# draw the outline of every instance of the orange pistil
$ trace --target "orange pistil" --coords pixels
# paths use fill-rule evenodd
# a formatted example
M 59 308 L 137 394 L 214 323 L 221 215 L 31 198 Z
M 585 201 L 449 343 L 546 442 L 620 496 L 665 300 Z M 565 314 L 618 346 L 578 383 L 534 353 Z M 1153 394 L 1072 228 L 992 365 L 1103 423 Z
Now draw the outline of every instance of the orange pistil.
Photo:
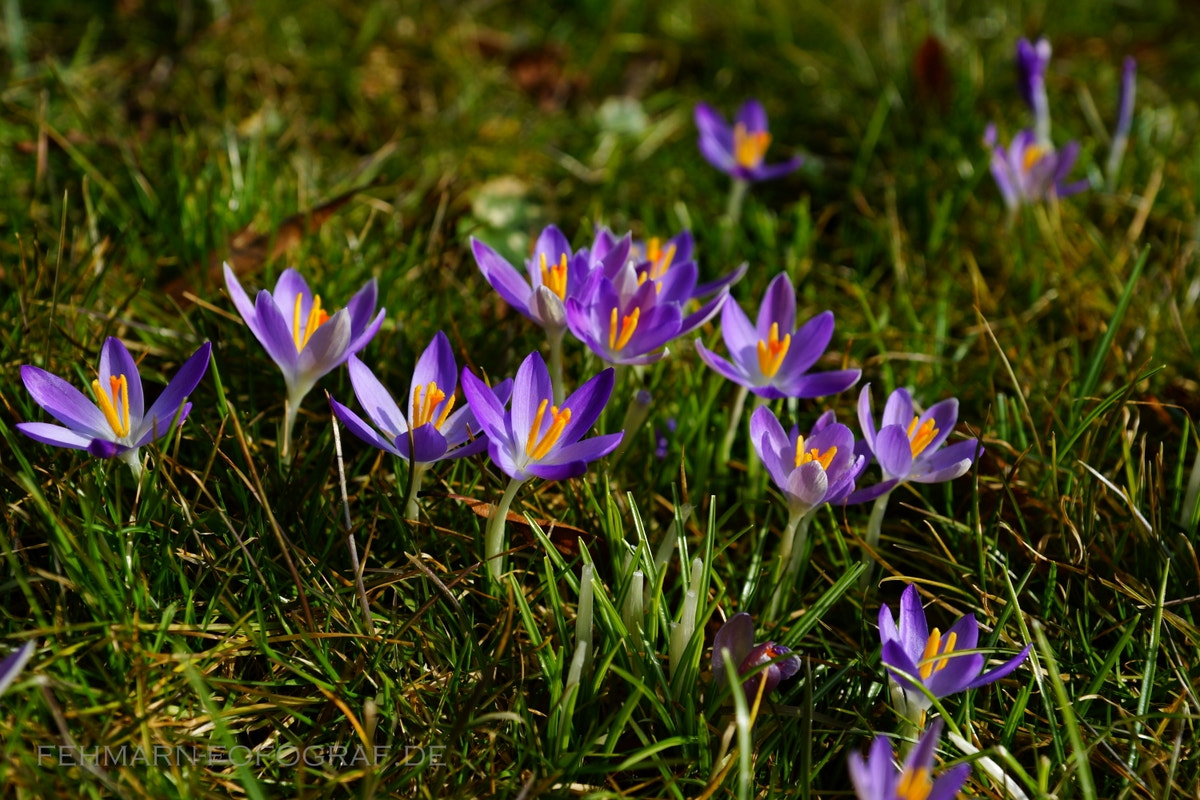
M 635 307 L 631 314 L 622 316 L 619 331 L 617 323 L 618 317 L 618 312 L 616 308 L 612 309 L 610 317 L 609 346 L 611 351 L 619 351 L 627 345 L 637 328 L 640 317 L 640 307 Z
M 780 368 L 790 346 L 791 334 L 787 334 L 780 340 L 778 323 L 772 323 L 767 340 L 760 340 L 757 345 L 757 353 L 760 370 L 766 379 L 774 377 Z
M 915 458 L 923 452 L 940 432 L 932 418 L 928 419 L 918 427 L 918 417 L 914 417 L 907 430 L 907 434 L 910 440 L 912 455 Z
M 558 264 L 552 267 L 548 265 L 546 255 L 542 253 L 540 267 L 542 283 L 558 296 L 560 300 L 564 300 L 567 291 L 568 263 L 567 255 L 563 253 Z
M 750 169 L 757 168 L 762 164 L 765 154 L 771 140 L 771 135 L 766 131 L 748 132 L 744 123 L 737 123 L 734 129 L 734 155 L 736 163 L 742 167 Z
M 415 429 L 432 422 L 436 430 L 440 429 L 455 404 L 455 396 L 451 395 L 439 414 L 435 418 L 439 405 L 448 398 L 445 393 L 438 388 L 436 382 L 431 382 L 423 387 L 419 385 L 414 388 L 411 409 L 411 427 Z M 422 389 L 425 393 L 422 398 Z
M 945 668 L 949 661 L 949 657 L 953 653 L 956 643 L 957 634 L 952 632 L 946 637 L 943 648 L 943 640 L 939 629 L 934 628 L 928 637 L 926 646 L 921 659 L 919 669 L 922 680 L 928 680 L 932 674 Z
M 315 294 L 309 312 L 302 325 L 301 314 L 303 295 L 298 293 L 295 298 L 293 316 L 293 340 L 298 352 L 303 350 L 319 326 L 329 320 L 330 315 L 322 309 L 320 297 Z
M 111 393 L 106 393 L 101 389 L 99 380 L 93 380 L 92 387 L 99 406 L 117 438 L 122 438 L 130 434 L 130 420 L 127 377 L 123 374 L 118 376 L 111 376 L 109 380 Z
M 563 431 L 571 418 L 571 411 L 568 407 L 561 410 L 554 406 L 548 408 L 553 421 L 545 434 L 537 438 L 549 403 L 549 399 L 543 399 L 540 404 L 536 413 L 527 438 L 526 451 L 527 456 L 535 461 L 545 457 L 559 440 Z
M 805 449 L 805 440 L 803 436 L 799 436 L 797 439 L 794 467 L 799 467 L 804 464 L 815 461 L 820 464 L 823 469 L 827 470 L 830 464 L 837 453 L 837 446 L 832 446 L 822 453 L 816 448 Z

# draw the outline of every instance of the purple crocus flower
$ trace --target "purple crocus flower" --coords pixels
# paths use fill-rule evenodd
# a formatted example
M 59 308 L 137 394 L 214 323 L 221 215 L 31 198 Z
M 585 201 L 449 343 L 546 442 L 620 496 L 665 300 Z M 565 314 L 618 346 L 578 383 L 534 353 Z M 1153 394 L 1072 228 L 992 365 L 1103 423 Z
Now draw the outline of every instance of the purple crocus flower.
M 854 490 L 855 481 L 867 465 L 867 457 L 855 454 L 855 440 L 849 428 L 834 421 L 833 412 L 826 412 L 818 421 L 809 437 L 801 436 L 796 425 L 787 434 L 773 412 L 767 406 L 759 406 L 751 416 L 751 442 L 776 485 L 783 493 L 791 514 L 807 516 L 825 503 L 838 503 Z
M 38 422 L 19 423 L 16 427 L 24 434 L 40 442 L 60 447 L 85 450 L 100 458 L 119 458 L 127 463 L 137 476 L 141 473 L 139 448 L 168 434 L 175 419 L 182 423 L 192 407 L 185 399 L 195 388 L 206 372 L 211 352 L 211 343 L 205 343 L 184 363 L 149 410 L 145 410 L 143 390 L 137 366 L 128 350 L 119 339 L 110 336 L 102 346 L 98 378 L 92 381 L 93 402 L 66 381 L 42 369 L 29 365 L 21 366 L 22 380 L 33 399 L 63 425 Z
M 881 483 L 856 492 L 848 500 L 853 503 L 870 501 L 882 496 L 903 482 L 938 483 L 952 480 L 966 473 L 980 451 L 979 440 L 973 438 L 942 447 L 955 426 L 958 413 L 958 401 L 954 397 L 936 403 L 919 416 L 915 414 L 912 398 L 907 389 L 897 389 L 889 396 L 877 431 L 873 416 L 869 383 L 861 390 L 858 405 L 858 416 L 863 435 L 862 445 L 880 464 L 883 474 Z
M 834 329 L 833 312 L 823 312 L 797 328 L 795 292 L 787 273 L 781 273 L 769 285 L 758 313 L 756 324 L 752 324 L 736 302 L 725 303 L 722 312 L 722 335 L 732 361 L 719 357 L 697 340 L 696 347 L 702 360 L 721 375 L 760 396 L 772 399 L 787 397 L 810 398 L 838 393 L 852 386 L 861 376 L 860 370 L 843 370 L 808 374 L 808 370 L 815 364 L 829 345 Z
M 941 735 L 943 723 L 940 719 L 933 722 L 908 755 L 898 773 L 892 759 L 892 748 L 886 736 L 876 736 L 865 760 L 857 751 L 849 755 L 849 770 L 858 800 L 952 800 L 958 793 L 970 773 L 970 764 L 960 764 L 947 770 L 934 782 L 932 775 L 935 759 L 935 749 Z
M 1030 648 L 1029 644 L 1012 659 L 986 673 L 982 672 L 985 662 L 984 656 L 976 651 L 979 625 L 973 613 L 962 616 L 943 634 L 936 628 L 930 631 L 916 586 L 911 584 L 902 593 L 899 622 L 895 621 L 887 604 L 881 607 L 878 620 L 882 645 L 882 660 L 901 697 L 905 716 L 922 714 L 932 703 L 928 695 L 939 698 L 992 683 L 1014 671 L 1025 660 Z
M 800 167 L 803 159 L 797 156 L 779 164 L 767 165 L 763 164 L 766 151 L 771 141 L 766 113 L 760 102 L 751 98 L 741 106 L 731 127 L 722 115 L 705 102 L 696 105 L 694 115 L 699 134 L 699 148 L 703 156 L 716 168 L 743 182 L 752 182 L 766 180 L 789 174 Z
M 753 676 L 746 679 L 743 685 L 747 698 L 752 700 L 758 693 L 760 680 L 764 681 L 763 696 L 769 695 L 781 681 L 789 679 L 797 673 L 801 665 L 800 659 L 791 653 L 790 649 L 771 641 L 758 644 L 754 643 L 754 624 L 750 614 L 740 611 L 729 618 L 715 636 L 712 657 L 713 684 L 718 691 L 724 688 L 726 681 L 724 652 L 728 652 L 740 676 L 745 676 L 765 664 L 773 662 Z
M 659 282 L 660 292 L 667 291 L 672 302 L 705 297 L 732 285 L 746 273 L 748 266 L 745 262 L 721 278 L 704 284 L 696 284 L 698 274 L 685 273 L 685 279 L 681 280 L 674 273 L 679 270 L 688 270 L 688 265 L 694 265 L 694 238 L 689 230 L 684 230 L 664 242 L 655 236 L 643 242 L 635 240 L 631 246 L 629 257 L 635 264 L 639 283 L 649 280 Z M 669 275 L 673 280 L 667 281 Z
M 501 556 L 505 520 L 519 485 L 534 476 L 549 480 L 562 480 L 584 474 L 588 463 L 612 452 L 621 441 L 623 433 L 606 434 L 584 439 L 609 399 L 614 383 L 614 369 L 608 368 L 584 383 L 560 405 L 554 404 L 551 378 L 541 355 L 534 350 L 520 365 L 513 384 L 511 410 L 506 411 L 503 403 L 483 381 L 466 369 L 462 373 L 463 392 L 487 439 L 490 458 L 511 480 L 500 503 L 489 520 L 484 542 L 491 575 L 496 579 L 504 572 Z
M 1050 142 L 1050 122 L 1049 109 L 1045 85 L 1045 74 L 1051 55 L 1051 45 L 1045 38 L 1041 38 L 1035 43 L 1031 43 L 1028 39 L 1022 38 L 1018 41 L 1016 62 L 1018 75 L 1018 88 L 1024 101 L 1030 106 L 1035 118 L 1036 141 L 1045 148 Z
M 244 291 L 231 267 L 225 263 L 224 274 L 230 297 L 246 324 L 282 372 L 287 389 L 282 455 L 285 460 L 291 460 L 290 439 L 300 404 L 319 378 L 339 366 L 366 345 L 381 327 L 385 314 L 383 308 L 373 317 L 377 300 L 377 284 L 373 278 L 351 298 L 347 306 L 330 315 L 298 271 L 288 268 L 280 276 L 273 292 L 261 289 L 253 303 Z
M 454 410 L 458 372 L 451 344 L 445 334 L 439 331 L 420 356 L 413 373 L 408 415 L 402 412 L 392 396 L 368 367 L 353 354 L 348 359 L 348 371 L 355 394 L 374 427 L 366 423 L 348 407 L 331 398 L 330 403 L 335 415 L 357 437 L 373 446 L 414 463 L 416 472 L 411 479 L 412 491 L 405 511 L 411 520 L 416 518 L 416 494 L 419 490 L 421 473 L 428 464 L 441 460 L 459 458 L 481 452 L 486 446 L 486 440 L 480 433 L 480 427 L 467 404 Z M 500 403 L 508 402 L 512 382 L 506 380 L 492 390 Z
M 1136 92 L 1136 61 L 1132 56 L 1124 59 L 1117 120 L 1106 166 L 1108 185 L 1110 192 L 1115 186 L 1116 178 L 1123 158 L 1132 124 Z
M 1067 184 L 1067 178 L 1078 157 L 1080 148 L 1078 142 L 1070 141 L 1060 150 L 1054 150 L 1052 146 L 1038 144 L 1033 130 L 1025 129 L 1018 133 L 1007 149 L 999 143 L 994 125 L 989 125 L 984 138 L 985 145 L 992 149 L 991 172 L 1010 212 L 1014 212 L 1023 204 L 1036 203 L 1052 197 L 1064 197 L 1087 189 L 1089 185 L 1087 179 Z
M 595 268 L 615 271 L 628 257 L 630 238 L 602 242 L 599 236 L 593 249 L 572 250 L 569 241 L 555 225 L 549 225 L 538 236 L 532 257 L 526 261 L 527 278 L 523 276 L 505 259 L 484 243 L 472 237 L 471 246 L 476 262 L 485 278 L 507 303 L 553 335 L 561 335 L 567 327 L 565 305 L 567 298 L 577 295 Z

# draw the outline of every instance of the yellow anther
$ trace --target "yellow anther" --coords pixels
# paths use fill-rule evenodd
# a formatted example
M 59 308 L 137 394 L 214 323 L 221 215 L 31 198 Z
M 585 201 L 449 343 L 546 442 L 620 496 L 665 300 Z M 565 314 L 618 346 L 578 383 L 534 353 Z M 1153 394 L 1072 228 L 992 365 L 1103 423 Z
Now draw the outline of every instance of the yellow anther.
M 563 431 L 571 418 L 571 411 L 568 407 L 560 411 L 554 406 L 548 407 L 553 420 L 545 434 L 537 438 L 549 403 L 549 399 L 543 399 L 539 406 L 527 437 L 526 453 L 532 460 L 539 460 L 547 455 L 561 437 Z
M 805 440 L 803 436 L 797 436 L 796 451 L 793 465 L 797 467 L 814 461 L 820 464 L 823 469 L 827 470 L 830 464 L 837 453 L 837 446 L 832 446 L 822 453 L 816 448 L 805 449 Z
M 327 321 L 330 317 L 321 307 L 321 301 L 319 296 L 314 295 L 311 307 L 301 326 L 301 316 L 303 295 L 298 293 L 295 298 L 293 314 L 293 338 L 297 351 L 302 351 L 320 325 Z
M 98 379 L 92 381 L 92 387 L 99 406 L 106 419 L 118 439 L 130 435 L 130 421 L 127 378 L 124 374 L 117 376 L 110 376 L 109 381 L 111 394 L 102 390 Z
M 1042 158 L 1046 151 L 1043 147 L 1036 145 L 1031 145 L 1024 150 L 1023 165 L 1023 171 L 1026 173 L 1030 172 L 1033 168 Z
M 631 314 L 622 316 L 619 330 L 617 325 L 618 317 L 618 312 L 616 308 L 612 309 L 610 316 L 609 344 L 610 350 L 619 351 L 627 345 L 637 328 L 640 317 L 640 307 L 635 307 Z
M 657 238 L 651 238 L 647 244 L 647 259 L 651 265 L 648 274 L 649 278 L 657 281 L 667 273 L 671 267 L 676 253 L 676 246 L 672 243 L 664 253 Z
M 419 385 L 414 388 L 411 411 L 411 427 L 415 429 L 432 422 L 439 430 L 455 403 L 455 396 L 451 395 L 439 414 L 435 419 L 438 408 L 447 398 L 446 394 L 437 387 L 436 382 L 431 382 L 423 387 Z
M 947 665 L 956 645 L 957 634 L 953 632 L 949 633 L 943 645 L 940 629 L 934 628 L 928 638 L 921 660 L 919 669 L 922 680 L 927 680 L 935 672 L 944 669 Z
M 542 283 L 564 301 L 567 289 L 568 263 L 567 255 L 563 253 L 558 264 L 552 267 L 548 265 L 546 255 L 542 252 L 540 267 Z
M 930 768 L 921 767 L 913 770 L 905 770 L 902 774 L 896 788 L 896 800 L 927 800 L 932 791 L 933 785 Z
M 771 378 L 775 376 L 781 366 L 790 346 L 791 334 L 786 334 L 782 340 L 779 339 L 779 328 L 778 323 L 772 323 L 767 340 L 760 340 L 757 345 L 757 352 L 760 369 L 764 377 Z
M 747 168 L 755 168 L 761 165 L 772 137 L 767 131 L 749 132 L 744 124 L 739 122 L 734 129 L 734 156 L 738 165 Z
M 907 434 L 910 440 L 911 451 L 914 458 L 923 452 L 940 432 L 932 418 L 928 419 L 918 427 L 918 417 L 914 417 L 907 430 Z

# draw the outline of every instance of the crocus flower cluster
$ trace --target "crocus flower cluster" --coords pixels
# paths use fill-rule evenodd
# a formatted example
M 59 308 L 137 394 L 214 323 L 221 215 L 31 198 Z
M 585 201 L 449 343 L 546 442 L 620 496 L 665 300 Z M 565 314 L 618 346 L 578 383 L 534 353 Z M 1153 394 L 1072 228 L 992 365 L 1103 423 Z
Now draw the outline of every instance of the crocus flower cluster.
M 99 458 L 121 458 L 137 476 L 142 472 L 139 448 L 168 434 L 175 419 L 182 423 L 187 417 L 192 405 L 185 401 L 206 373 L 212 346 L 206 342 L 186 361 L 154 403 L 146 410 L 139 370 L 127 348 L 119 339 L 110 336 L 102 347 L 97 378 L 91 384 L 95 402 L 90 400 L 68 382 L 38 367 L 26 365 L 21 368 L 22 380 L 34 401 L 61 423 L 25 422 L 15 426 L 25 435 L 40 442 L 60 447 L 84 450 Z
M 719 630 L 714 639 L 712 658 L 712 667 L 714 686 L 720 692 L 726 685 L 726 652 L 731 659 L 743 681 L 742 686 L 747 698 L 751 700 L 758 694 L 762 683 L 761 691 L 764 697 L 768 695 L 783 681 L 791 678 L 800 670 L 801 660 L 786 647 L 771 641 L 755 644 L 754 639 L 754 625 L 752 617 L 748 613 L 740 612 L 730 617 Z
M 936 747 L 944 724 L 938 719 L 929 728 L 909 753 L 898 772 L 893 762 L 891 746 L 886 736 L 876 736 L 866 758 L 854 751 L 849 757 L 849 772 L 858 800 L 950 800 L 958 794 L 970 772 L 970 764 L 960 764 L 947 770 L 935 781 L 933 777 Z
M 354 355 L 348 358 L 348 371 L 355 395 L 371 422 L 367 424 L 350 408 L 331 398 L 330 403 L 337 418 L 362 441 L 413 463 L 412 488 L 405 506 L 408 519 L 417 517 L 416 495 L 420 488 L 421 476 L 428 465 L 444 459 L 454 459 L 475 454 L 486 448 L 487 442 L 469 406 L 465 405 L 455 409 L 458 372 L 450 342 L 444 333 L 439 331 L 418 360 L 411 379 L 407 415 L 402 412 L 393 397 L 369 368 Z M 512 381 L 506 380 L 492 389 L 500 404 L 508 402 Z
M 985 657 L 977 652 L 979 625 L 973 614 L 963 615 L 943 635 L 937 627 L 931 631 L 915 585 L 909 585 L 902 594 L 898 622 L 887 605 L 881 607 L 878 620 L 882 647 L 882 660 L 893 682 L 894 695 L 901 713 L 917 722 L 933 700 L 986 685 L 1012 673 L 1027 657 L 1030 648 L 1027 644 L 1016 656 L 987 672 L 983 672 Z

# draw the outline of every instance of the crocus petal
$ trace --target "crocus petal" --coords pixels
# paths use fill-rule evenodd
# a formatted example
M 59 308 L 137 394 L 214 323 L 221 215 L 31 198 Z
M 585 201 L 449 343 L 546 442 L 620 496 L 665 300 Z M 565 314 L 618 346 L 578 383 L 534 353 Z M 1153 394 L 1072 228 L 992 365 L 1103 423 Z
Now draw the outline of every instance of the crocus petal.
M 349 408 L 331 397 L 329 401 L 334 414 L 351 433 L 364 442 L 378 449 L 383 450 L 397 456 L 402 455 L 393 442 L 378 433 L 375 429 L 368 425 Z
M 42 369 L 29 365 L 23 365 L 20 370 L 23 382 L 34 401 L 57 420 L 73 430 L 86 434 L 90 437 L 110 438 L 116 435 L 97 405 L 66 381 Z
M 892 763 L 892 749 L 886 736 L 880 735 L 873 740 L 866 760 L 857 751 L 850 754 L 848 764 L 851 780 L 858 798 L 863 800 L 895 797 L 895 786 L 898 774 Z
M 863 438 L 868 444 L 873 455 L 874 452 L 874 444 L 876 433 L 874 422 L 871 396 L 870 391 L 870 386 L 869 382 L 861 388 L 857 407 L 858 417 Z
M 768 128 L 768 120 L 764 107 L 757 99 L 747 99 L 736 114 L 735 122 L 744 125 L 748 133 L 766 132 Z
M 223 267 L 227 291 L 237 310 L 247 325 L 261 342 L 261 337 L 258 332 L 255 305 L 248 296 L 238 280 L 230 265 L 226 262 Z
M 912 446 L 905 428 L 899 425 L 887 425 L 880 430 L 875 441 L 875 457 L 883 471 L 885 479 L 904 479 L 908 477 L 913 465 Z
M 351 331 L 351 319 L 347 309 L 341 309 L 317 329 L 299 354 L 297 361 L 298 372 L 313 381 L 340 365 L 347 357 Z
M 959 404 L 957 398 L 950 398 L 939 402 L 927 409 L 925 413 L 920 416 L 918 426 L 929 420 L 933 421 L 934 427 L 938 429 L 938 434 L 926 445 L 925 452 L 931 453 L 939 448 L 953 430 L 957 421 Z
M 515 378 L 511 409 L 511 425 L 517 450 L 525 450 L 530 436 L 530 430 L 543 400 L 551 399 L 542 417 L 541 426 L 548 427 L 550 421 L 548 411 L 553 397 L 551 381 L 547 368 L 539 352 L 533 351 L 525 359 L 519 367 Z M 535 437 L 540 434 L 540 430 L 533 432 Z
M 929 636 L 929 630 L 926 618 L 917 587 L 911 583 L 902 594 L 900 608 L 899 622 L 900 640 L 906 653 L 910 654 L 914 659 L 919 658 L 925 647 Z
M 432 382 L 449 397 L 454 391 L 457 385 L 457 368 L 452 347 L 445 333 L 439 330 L 422 353 L 415 366 L 412 378 L 412 387 L 424 386 Z
M 970 689 L 980 687 L 1000 679 L 1006 676 L 1012 672 L 1025 660 L 1030 650 L 1030 645 L 1026 645 L 1016 656 L 998 667 L 988 672 L 984 673 L 970 683 L 966 688 Z
M 396 437 L 406 432 L 408 427 L 406 418 L 392 396 L 370 369 L 357 356 L 351 355 L 347 360 L 348 370 L 356 398 L 373 424 L 389 437 Z
M 920 703 L 924 699 L 921 690 L 914 681 L 919 681 L 919 669 L 914 660 L 904 649 L 900 642 L 892 640 L 883 644 L 881 650 L 881 659 L 891 678 L 897 682 L 908 693 L 914 696 L 914 701 Z
M 861 371 L 856 369 L 846 370 L 821 372 L 804 374 L 797 376 L 783 383 L 780 389 L 781 396 L 799 398 L 803 399 L 829 396 L 840 393 L 853 386 L 861 376 Z
M 950 445 L 925 458 L 920 458 L 908 480 L 924 483 L 939 483 L 957 478 L 969 471 L 979 449 L 978 439 L 970 439 Z
M 81 433 L 75 430 L 50 423 L 36 422 L 23 422 L 16 425 L 17 429 L 30 438 L 42 443 L 59 447 L 87 450 L 96 437 Z
M 582 460 L 563 463 L 532 462 L 525 465 L 524 472 L 530 475 L 538 477 L 548 481 L 555 481 L 566 480 L 581 476 L 587 472 L 587 462 Z
M 873 501 L 884 495 L 889 493 L 899 484 L 898 480 L 892 479 L 864 488 L 853 491 L 843 500 L 843 505 L 854 505 Z
M 528 467 L 532 473 L 538 474 L 534 467 L 541 465 L 551 465 L 571 463 L 581 461 L 588 462 L 596 460 L 609 454 L 619 445 L 625 432 L 600 435 L 555 448 L 544 458 Z
M 714 683 L 719 692 L 725 685 L 725 666 L 722 651 L 728 651 L 735 667 L 740 664 L 754 647 L 754 624 L 750 614 L 743 612 L 739 612 L 728 619 L 718 631 L 714 639 L 712 661 Z
M 971 765 L 964 763 L 945 770 L 934 783 L 926 800 L 952 800 L 957 797 L 971 770 Z
M 700 103 L 695 107 L 694 118 L 699 134 L 698 146 L 703 157 L 716 168 L 730 174 L 737 165 L 733 153 L 733 139 L 732 130 L 719 113 L 706 103 Z
M 128 448 L 117 443 L 102 439 L 93 439 L 87 448 L 88 452 L 94 457 L 102 459 L 110 459 L 120 454 L 132 451 L 135 457 L 137 448 Z
M 14 681 L 30 658 L 35 650 L 35 641 L 28 641 L 8 655 L 0 663 L 0 694 L 4 693 Z
M 794 156 L 785 161 L 768 165 L 761 165 L 749 171 L 751 180 L 758 181 L 770 180 L 793 173 L 803 165 L 804 160 L 802 156 Z
M 108 337 L 101 349 L 98 380 L 102 391 L 111 392 L 111 377 L 125 376 L 128 396 L 130 426 L 136 428 L 142 419 L 144 412 L 143 388 L 136 363 L 123 343 L 115 337 Z
M 480 426 L 492 441 L 510 442 L 509 423 L 503 404 L 496 396 L 490 387 L 466 368 L 461 372 L 461 381 L 464 395 Z
M 889 425 L 899 425 L 905 428 L 912 422 L 914 415 L 911 396 L 906 389 L 901 388 L 892 392 L 886 403 L 880 423 L 880 429 Z
M 250 328 L 271 358 L 283 371 L 286 379 L 288 375 L 296 373 L 299 357 L 290 323 L 283 317 L 270 293 L 263 289 L 256 297 L 255 306 L 256 325 Z
M 210 361 L 212 345 L 206 341 L 179 369 L 145 415 L 138 430 L 134 435 L 139 447 L 158 437 L 165 435 L 187 397 L 193 392 L 206 373 Z M 180 421 L 184 418 L 181 414 Z
M 557 266 L 561 262 L 561 257 L 565 254 L 570 262 L 574 254 L 566 236 L 555 225 L 551 224 L 544 228 L 536 241 L 532 257 L 528 263 L 531 285 L 535 288 L 542 284 L 541 271 L 542 256 L 544 256 L 549 267 Z
M 414 462 L 427 463 L 442 459 L 446 454 L 448 446 L 445 436 L 432 424 L 428 423 L 397 437 L 395 441 L 395 445 L 401 456 Z
M 300 298 L 299 316 L 301 320 L 307 320 L 312 308 L 313 296 L 310 288 L 305 280 L 299 272 L 293 268 L 287 268 L 280 275 L 272 293 L 277 307 L 286 319 L 291 319 L 296 312 L 295 305 L 296 297 Z
M 791 346 L 779 370 L 780 375 L 803 373 L 810 369 L 826 351 L 832 338 L 834 327 L 834 315 L 828 310 L 809 320 L 792 334 Z M 781 324 L 780 328 L 781 336 L 785 330 Z
M 812 461 L 801 465 L 792 471 L 783 489 L 790 508 L 802 512 L 806 512 L 820 505 L 824 500 L 828 490 L 828 475 L 818 462 Z
M 701 360 L 724 378 L 740 385 L 748 386 L 750 382 L 747 376 L 731 363 L 706 348 L 698 337 L 694 342 L 694 346 Z
M 615 379 L 615 374 L 613 368 L 607 368 L 583 384 L 563 402 L 563 407 L 571 409 L 572 415 L 570 420 L 564 428 L 560 437 L 562 441 L 570 442 L 583 437 L 595 423 L 610 398 Z
M 353 338 L 357 338 L 368 326 L 368 321 L 371 317 L 377 304 L 378 288 L 376 278 L 371 278 L 359 291 L 355 293 L 345 307 L 351 318 L 351 329 Z
M 796 309 L 794 288 L 787 273 L 780 273 L 768 286 L 758 313 L 756 324 L 756 340 L 767 340 L 772 324 L 778 324 L 778 334 L 781 338 L 794 330 Z
M 742 278 L 748 270 L 748 262 L 744 262 L 726 275 L 714 281 L 698 285 L 693 292 L 693 297 L 702 297 L 730 286 Z
M 521 276 L 514 267 L 489 246 L 472 237 L 471 246 L 477 265 L 488 282 L 508 304 L 526 316 L 531 316 L 529 306 L 532 293 L 532 289 L 526 279 Z

